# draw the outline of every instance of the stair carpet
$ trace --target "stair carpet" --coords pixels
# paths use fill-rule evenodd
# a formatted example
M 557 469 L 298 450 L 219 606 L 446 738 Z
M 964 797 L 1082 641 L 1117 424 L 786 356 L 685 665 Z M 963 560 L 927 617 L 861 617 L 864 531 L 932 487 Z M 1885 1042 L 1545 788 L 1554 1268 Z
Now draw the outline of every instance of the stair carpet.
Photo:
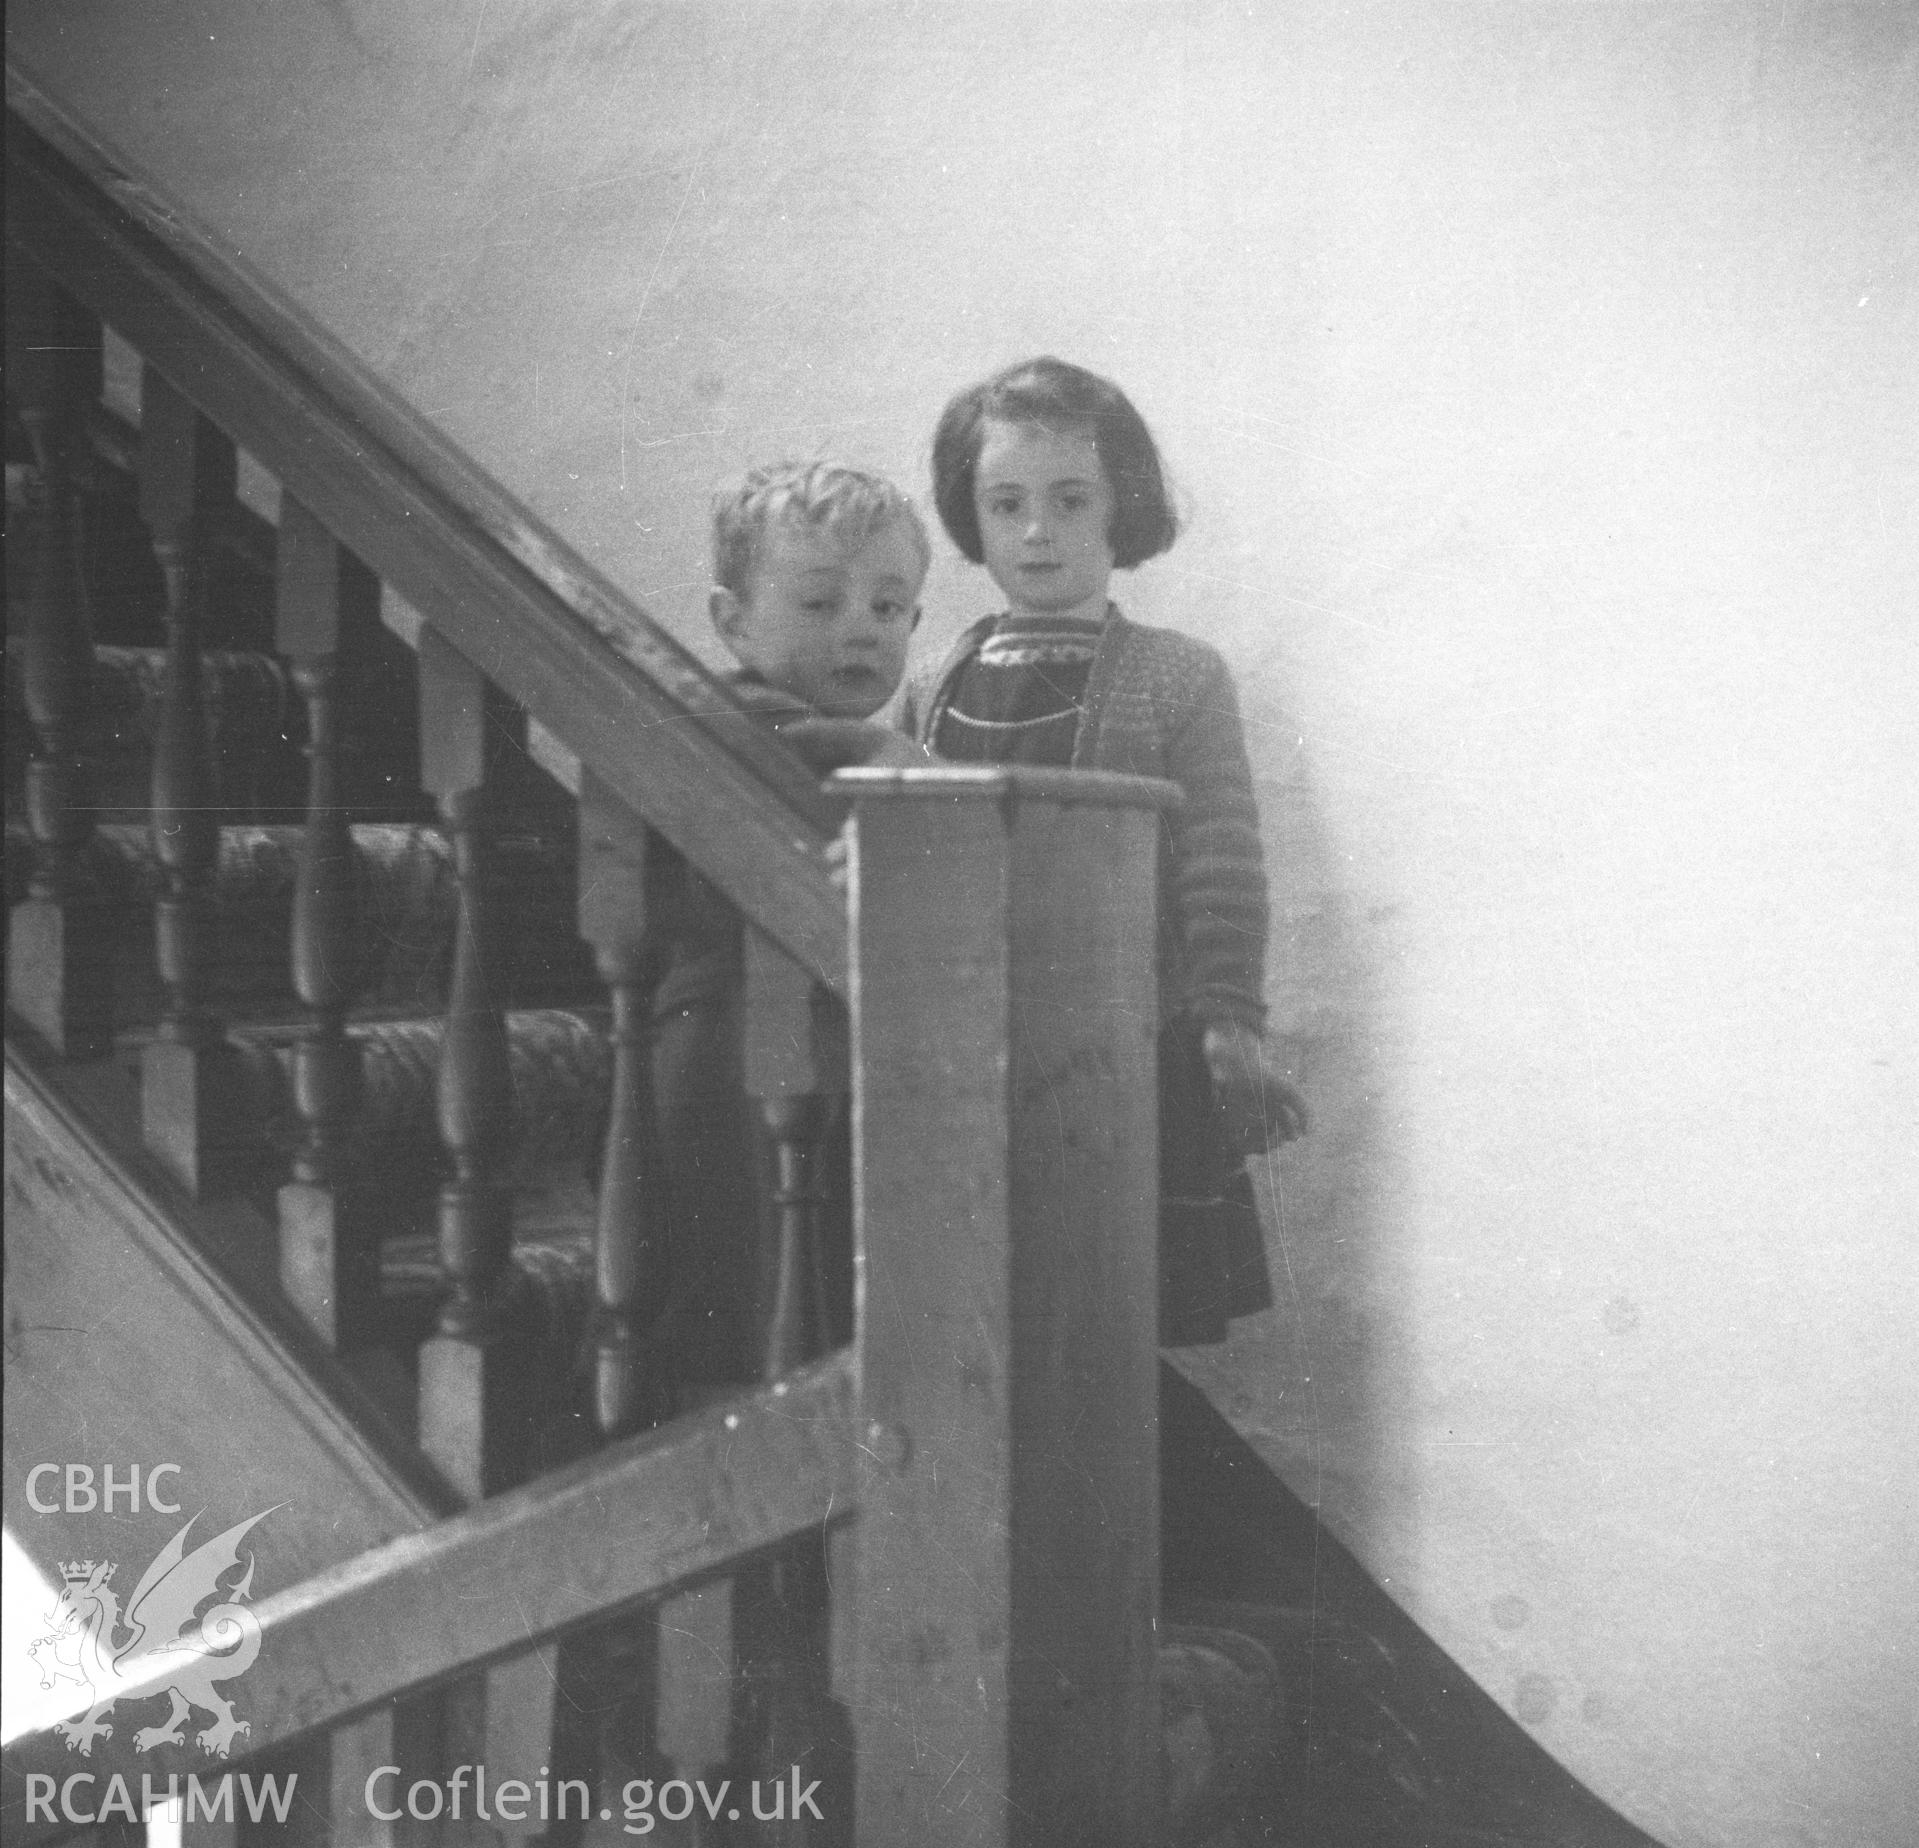
M 457 892 L 451 850 L 442 833 L 424 824 L 371 823 L 353 827 L 362 915 L 362 984 L 357 1011 L 363 1016 L 431 1011 L 443 1005 Z M 241 822 L 221 829 L 215 887 L 222 951 L 209 973 L 209 1000 L 227 1018 L 295 1019 L 301 1013 L 291 985 L 287 951 L 301 839 L 298 826 Z M 505 991 L 526 1005 L 590 994 L 583 952 L 572 935 L 571 856 L 533 837 L 500 840 L 494 852 L 502 886 L 520 923 L 506 944 L 499 978 Z M 115 1008 L 123 1027 L 149 1025 L 161 1015 L 162 989 L 153 968 L 151 906 L 163 882 L 147 826 L 107 821 L 89 840 L 83 864 L 110 919 Z M 25 897 L 33 849 L 23 824 L 8 817 L 5 866 L 8 905 Z
M 270 656 L 235 650 L 208 650 L 202 661 L 202 696 L 214 742 L 213 781 L 221 808 L 234 816 L 276 811 L 297 819 L 301 798 L 301 766 L 291 741 L 298 705 L 282 663 Z M 164 695 L 165 653 L 156 647 L 96 646 L 89 730 L 84 746 L 94 772 L 100 821 L 145 822 L 149 768 Z M 6 674 L 6 786 L 10 819 L 22 784 L 33 734 L 22 687 L 20 637 L 9 635 Z
M 602 996 L 575 928 L 572 850 L 530 831 L 501 831 L 492 844 L 497 889 L 514 920 L 492 979 L 508 1001 L 506 1024 L 515 1103 L 508 1178 L 515 1195 L 515 1259 L 563 1353 L 575 1345 L 591 1302 L 596 1141 L 612 1065 Z M 348 1031 L 362 1058 L 362 1103 L 345 1148 L 347 1170 L 382 1206 L 383 1277 L 405 1314 L 382 1336 L 403 1343 L 439 1284 L 433 1224 L 440 1155 L 435 1092 L 458 893 L 452 848 L 441 829 L 422 822 L 364 822 L 353 825 L 361 981 Z M 300 1132 L 291 1094 L 292 1049 L 305 1015 L 292 989 L 288 949 L 304 828 L 296 820 L 304 769 L 296 738 L 302 726 L 283 664 L 269 655 L 229 650 L 204 655 L 202 681 L 219 803 L 224 815 L 213 887 L 220 951 L 209 963 L 208 1005 L 231 1026 L 226 1039 L 245 1081 L 234 1092 L 248 1116 L 245 1190 L 264 1196 L 283 1179 Z M 102 645 L 95 652 L 88 751 L 101 801 L 82 864 L 108 923 L 117 1041 L 137 1045 L 160 1018 L 165 994 L 154 968 L 151 907 L 165 880 L 145 816 L 151 752 L 164 691 L 165 654 L 157 649 Z M 32 730 L 20 691 L 18 637 L 8 637 L 5 891 L 9 908 L 26 896 L 35 854 L 18 799 Z

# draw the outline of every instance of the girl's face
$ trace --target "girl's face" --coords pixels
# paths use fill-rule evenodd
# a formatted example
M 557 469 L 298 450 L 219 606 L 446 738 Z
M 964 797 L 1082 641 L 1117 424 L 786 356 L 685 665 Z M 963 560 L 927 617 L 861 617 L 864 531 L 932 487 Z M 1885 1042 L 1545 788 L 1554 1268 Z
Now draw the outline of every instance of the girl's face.
M 1103 615 L 1114 558 L 1109 536 L 1114 508 L 1113 493 L 1091 433 L 1061 433 L 1041 426 L 986 420 L 975 478 L 974 497 L 986 568 L 1016 612 Z

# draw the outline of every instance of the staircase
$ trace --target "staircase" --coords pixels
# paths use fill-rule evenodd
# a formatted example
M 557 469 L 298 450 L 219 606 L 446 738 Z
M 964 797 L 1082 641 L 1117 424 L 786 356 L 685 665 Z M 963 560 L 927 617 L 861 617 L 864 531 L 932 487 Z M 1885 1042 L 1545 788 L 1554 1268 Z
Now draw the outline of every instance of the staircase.
M 340 355 L 64 134 L 56 113 L 15 82 L 9 124 L 9 402 L 24 526 L 10 587 L 9 702 L 24 719 L 9 812 L 10 1523 L 60 1585 L 78 1631 L 121 1622 L 88 1504 L 49 1513 L 26 1485 L 83 1430 L 134 1433 L 186 1482 L 239 1478 L 295 1511 L 248 1606 L 259 1634 L 227 1760 L 112 1714 L 17 1741 L 6 1752 L 10 1837 L 71 1832 L 70 1776 L 115 1827 L 111 1782 L 257 1766 L 294 1776 L 315 1839 L 402 1838 L 431 1819 L 383 1813 L 381 1765 L 430 1790 L 470 1765 L 592 1794 L 526 1832 L 574 1841 L 676 1774 L 763 1789 L 768 1816 L 718 1833 L 766 1841 L 981 1839 L 1154 1839 L 1152 1349 L 1147 1314 L 1148 1074 L 1138 1031 L 1074 1003 L 1087 979 L 1047 933 L 1121 867 L 1105 966 L 1150 982 L 1150 787 L 878 776 L 841 794 L 732 703 L 687 656 Z M 715 1358 L 675 1322 L 684 1239 L 667 1216 L 651 1044 L 663 942 L 696 877 L 731 901 L 747 927 L 738 1080 L 764 1128 L 764 1236 L 735 1279 L 740 1335 Z M 847 1098 L 860 1100 L 862 1322 L 851 1348 L 826 1345 L 853 1317 L 826 1255 L 844 1223 Z M 1012 1228 L 1098 1215 L 1124 1260 L 1107 1279 L 1068 1278 L 1057 1238 L 1014 1256 Z M 1066 1575 L 1039 1537 L 1089 1526 L 1094 1497 L 1116 1514 L 1092 1572 Z M 824 851 L 855 806 L 855 926 Z M 1061 1026 L 1011 1042 L 1013 992 L 1053 1000 Z M 1066 1452 L 1096 1464 L 1026 1482 L 1012 1458 Z M 1052 1304 L 1014 1327 L 1008 1264 Z M 1130 1149 L 1095 1175 L 1058 1132 Z M 930 1151 L 927 1125 L 965 1122 L 972 1140 Z
M 67 1454 L 74 1430 L 131 1432 L 188 1480 L 241 1479 L 297 1506 L 252 1605 L 259 1652 L 232 1692 L 250 1727 L 217 1764 L 192 1736 L 137 1751 L 133 1719 L 85 1743 L 50 1728 L 6 1748 L 8 1839 L 125 1832 L 100 1793 L 235 1768 L 298 1780 L 291 1821 L 185 1817 L 187 1840 L 285 1834 L 335 1843 L 518 1836 L 784 1843 L 1622 1843 L 1640 1839 L 1551 1766 L 1370 1584 L 1153 1348 L 1150 1018 L 1154 785 L 1046 773 L 845 771 L 829 781 L 737 708 L 692 659 L 350 360 L 68 130 L 49 101 L 9 78 L 8 479 L 22 490 L 8 583 L 8 1523 L 51 1573 L 102 1544 L 82 1514 L 25 1503 L 28 1469 Z M 762 1126 L 762 1240 L 737 1279 L 740 1330 L 717 1367 L 675 1318 L 685 1240 L 671 1220 L 652 1069 L 662 947 L 698 879 L 746 920 L 739 1082 Z M 537 1816 L 474 1821 L 408 1811 L 404 1783 L 449 1803 L 462 1766 L 540 1783 Z M 788 1795 L 779 1818 L 674 1818 L 665 1790 L 719 1783 Z M 1162 1537 L 1152 1434 L 1157 1416 L 1195 1466 Z M 1184 1667 L 1154 1646 L 1163 1548 L 1169 1614 L 1187 1623 Z M 826 845 L 851 818 L 851 905 L 829 875 Z M 1207 1691 L 1239 1662 L 1264 1691 L 1234 1708 Z M 91 1824 L 43 1795 L 90 1772 Z M 829 1253 L 850 1230 L 860 1283 L 850 1301 Z

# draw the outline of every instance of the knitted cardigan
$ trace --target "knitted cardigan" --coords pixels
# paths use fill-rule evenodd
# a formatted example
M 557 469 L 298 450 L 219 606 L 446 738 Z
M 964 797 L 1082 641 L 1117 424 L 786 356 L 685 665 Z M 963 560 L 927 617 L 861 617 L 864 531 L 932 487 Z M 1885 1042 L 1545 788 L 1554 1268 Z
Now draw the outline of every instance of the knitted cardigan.
M 1161 818 L 1159 957 L 1162 1019 L 1241 1022 L 1258 1031 L 1264 1020 L 1263 980 L 1268 924 L 1268 895 L 1258 818 L 1235 686 L 1223 658 L 1203 642 L 1173 631 L 1132 623 L 1110 607 L 1090 671 L 1071 766 L 1164 778 L 1179 785 L 1185 801 Z M 903 726 L 929 748 L 962 670 L 1000 619 L 991 616 L 969 627 L 937 667 L 911 677 L 901 708 Z

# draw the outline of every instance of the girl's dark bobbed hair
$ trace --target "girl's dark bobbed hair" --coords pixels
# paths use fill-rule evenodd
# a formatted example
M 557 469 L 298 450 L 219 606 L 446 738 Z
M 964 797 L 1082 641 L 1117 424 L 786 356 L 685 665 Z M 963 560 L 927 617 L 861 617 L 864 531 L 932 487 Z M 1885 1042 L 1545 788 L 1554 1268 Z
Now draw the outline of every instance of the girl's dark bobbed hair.
M 932 445 L 935 502 L 944 527 L 962 554 L 974 563 L 984 562 L 975 498 L 975 479 L 986 420 L 1037 425 L 1058 432 L 1091 434 L 1115 498 L 1109 540 L 1117 568 L 1131 568 L 1168 549 L 1179 532 L 1154 439 L 1144 421 L 1120 389 L 1105 378 L 1050 356 L 1021 362 L 954 396 L 941 416 Z

